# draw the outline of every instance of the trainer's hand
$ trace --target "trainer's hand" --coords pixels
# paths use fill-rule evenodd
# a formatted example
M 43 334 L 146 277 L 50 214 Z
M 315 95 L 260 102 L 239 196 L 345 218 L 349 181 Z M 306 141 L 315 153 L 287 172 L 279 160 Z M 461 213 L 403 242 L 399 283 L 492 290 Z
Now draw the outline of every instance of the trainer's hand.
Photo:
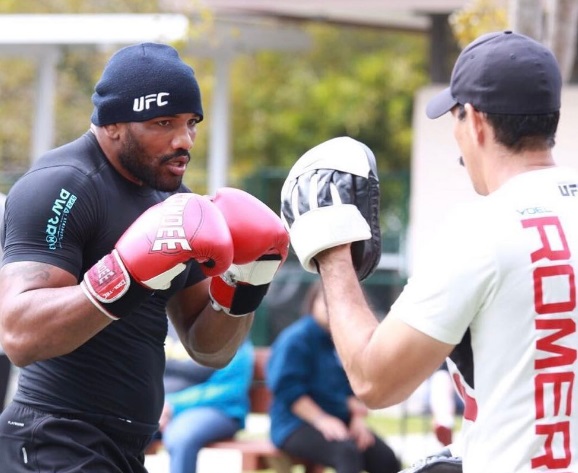
M 335 246 L 350 243 L 352 260 L 359 281 L 365 279 L 373 273 L 381 256 L 381 235 L 379 223 L 379 185 L 375 157 L 367 145 L 348 137 L 339 137 L 324 142 L 305 153 L 293 166 L 283 186 L 281 193 L 281 211 L 283 220 L 290 233 L 292 246 L 304 269 L 316 273 L 315 260 L 319 252 Z
M 233 263 L 224 274 L 212 279 L 210 289 L 214 307 L 223 310 L 230 315 L 239 316 L 253 312 L 260 304 L 268 289 L 269 285 L 277 271 L 287 257 L 289 242 L 289 236 L 280 218 L 265 204 L 250 194 L 241 190 L 232 188 L 220 188 L 213 197 L 209 197 L 222 212 L 232 235 L 234 250 Z
M 189 193 L 175 194 L 144 212 L 122 235 L 112 252 L 105 256 L 85 273 L 81 286 L 88 298 L 104 313 L 114 319 L 128 315 L 149 295 L 156 290 L 168 289 L 173 279 L 184 270 L 188 261 L 193 259 L 199 262 L 204 273 L 209 277 L 224 273 L 233 260 L 233 239 L 223 215 L 213 203 L 201 196 Z

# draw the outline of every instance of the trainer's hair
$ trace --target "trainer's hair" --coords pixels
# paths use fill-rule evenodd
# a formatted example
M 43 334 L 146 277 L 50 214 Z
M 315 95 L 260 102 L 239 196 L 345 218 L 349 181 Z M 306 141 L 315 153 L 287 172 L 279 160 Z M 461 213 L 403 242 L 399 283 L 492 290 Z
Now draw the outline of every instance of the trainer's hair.
M 529 115 L 517 115 L 485 113 L 486 118 L 494 130 L 495 138 L 498 143 L 515 152 L 551 149 L 555 146 L 555 137 L 561 112 L 557 111 L 549 114 Z M 465 110 L 463 104 L 458 104 L 458 119 L 465 119 Z
M 512 115 L 492 114 L 486 113 L 487 118 L 494 130 L 496 141 L 515 152 L 550 149 L 555 146 L 555 137 L 560 115 L 560 111 L 548 114 L 532 115 Z

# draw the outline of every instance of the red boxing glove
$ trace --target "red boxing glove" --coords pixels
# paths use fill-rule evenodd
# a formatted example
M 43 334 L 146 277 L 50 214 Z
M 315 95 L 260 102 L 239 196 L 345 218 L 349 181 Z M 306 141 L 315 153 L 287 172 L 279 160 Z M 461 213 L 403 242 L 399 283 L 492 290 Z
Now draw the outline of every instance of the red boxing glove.
M 149 295 L 156 290 L 168 289 L 173 279 L 186 268 L 186 262 L 193 259 L 199 262 L 204 273 L 208 276 L 215 276 L 227 270 L 233 260 L 233 240 L 224 217 L 216 206 L 205 198 L 193 193 L 177 193 L 145 211 L 121 236 L 112 252 L 105 256 L 85 273 L 81 286 L 87 296 L 100 310 L 113 319 L 129 314 Z
M 234 249 L 233 264 L 225 273 L 211 280 L 210 293 L 214 308 L 223 310 L 230 315 L 238 316 L 253 312 L 262 301 L 275 274 L 288 255 L 289 236 L 280 218 L 265 204 L 250 194 L 238 189 L 230 188 L 223 188 L 218 190 L 215 196 L 210 198 L 221 211 L 225 218 L 232 236 Z

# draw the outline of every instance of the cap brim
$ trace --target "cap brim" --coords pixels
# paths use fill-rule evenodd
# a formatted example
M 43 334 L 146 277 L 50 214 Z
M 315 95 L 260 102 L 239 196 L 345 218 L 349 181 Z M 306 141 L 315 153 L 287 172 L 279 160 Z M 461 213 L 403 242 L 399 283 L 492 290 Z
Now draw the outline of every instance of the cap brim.
M 431 99 L 428 103 L 426 107 L 426 113 L 427 117 L 431 119 L 435 119 L 445 114 L 451 110 L 458 102 L 452 95 L 450 88 L 448 87 L 438 94 Z

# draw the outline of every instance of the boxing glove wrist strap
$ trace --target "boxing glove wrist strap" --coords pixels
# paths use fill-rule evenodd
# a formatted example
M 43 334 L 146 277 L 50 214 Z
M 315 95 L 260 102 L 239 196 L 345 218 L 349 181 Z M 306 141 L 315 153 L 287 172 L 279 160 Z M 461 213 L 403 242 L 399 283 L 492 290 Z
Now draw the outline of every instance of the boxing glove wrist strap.
M 116 249 L 106 255 L 85 273 L 81 287 L 86 296 L 98 309 L 113 320 L 129 315 L 149 297 L 155 292 L 139 284 L 132 278 L 121 260 Z
M 210 295 L 212 307 L 216 310 L 222 310 L 229 315 L 234 316 L 243 316 L 253 312 L 257 309 L 268 290 L 269 284 L 259 285 L 253 285 L 240 282 L 232 285 L 224 280 L 222 277 L 216 277 L 212 279 Z

